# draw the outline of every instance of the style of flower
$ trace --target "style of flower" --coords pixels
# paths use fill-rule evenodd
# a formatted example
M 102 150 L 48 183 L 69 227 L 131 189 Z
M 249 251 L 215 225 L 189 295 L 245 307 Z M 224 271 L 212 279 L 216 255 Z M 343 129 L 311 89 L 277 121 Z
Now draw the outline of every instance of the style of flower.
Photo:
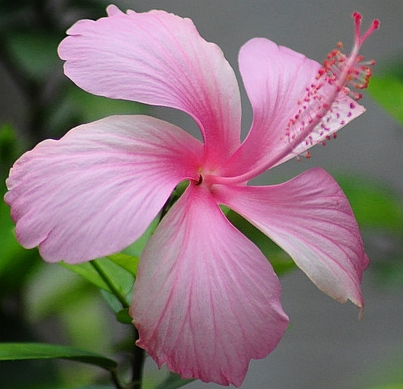
M 241 385 L 251 358 L 263 358 L 277 346 L 289 322 L 280 304 L 280 283 L 270 264 L 259 249 L 227 220 L 219 205 L 233 209 L 282 247 L 321 290 L 340 302 L 350 300 L 362 309 L 363 301 L 360 285 L 362 274 L 368 263 L 356 221 L 345 195 L 331 176 L 319 168 L 312 169 L 283 184 L 271 186 L 249 186 L 248 181 L 267 170 L 307 151 L 311 146 L 323 142 L 365 110 L 351 96 L 358 98 L 352 89 L 366 87 L 370 74 L 369 65 L 357 54 L 363 42 L 379 24 L 376 20 L 364 35 L 360 34 L 360 14 L 354 14 L 356 26 L 355 46 L 349 57 L 336 48 L 322 66 L 298 53 L 262 38 L 252 39 L 241 48 L 239 55 L 240 72 L 253 109 L 254 119 L 245 141 L 240 140 L 241 108 L 239 88 L 234 73 L 218 46 L 202 39 L 191 21 L 162 11 L 122 13 L 116 6 L 108 6 L 108 16 L 95 21 L 81 20 L 71 27 L 59 48 L 59 56 L 65 60 L 65 74 L 81 88 L 93 94 L 178 109 L 190 115 L 200 127 L 203 142 L 170 123 L 148 116 L 113 116 L 74 128 L 59 140 L 45 140 L 21 157 L 11 169 L 5 201 L 10 205 L 18 240 L 26 248 L 38 247 L 42 256 L 48 262 L 64 261 L 74 264 L 119 252 L 140 237 L 162 209 L 177 185 L 185 180 L 189 182 L 185 191 L 164 217 L 142 253 L 130 311 L 140 335 L 138 342 L 157 362 L 182 375 L 216 383 Z

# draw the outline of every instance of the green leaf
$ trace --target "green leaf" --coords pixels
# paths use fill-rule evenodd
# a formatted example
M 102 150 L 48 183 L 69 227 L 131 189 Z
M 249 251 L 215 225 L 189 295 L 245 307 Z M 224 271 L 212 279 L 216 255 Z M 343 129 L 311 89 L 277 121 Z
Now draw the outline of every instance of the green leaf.
M 114 288 L 122 295 L 127 295 L 132 289 L 134 282 L 134 278 L 132 274 L 108 258 L 102 258 L 94 261 L 103 271 L 107 276 L 110 283 L 112 283 Z M 137 263 L 139 259 L 132 257 L 132 262 Z M 129 260 L 129 256 L 126 256 L 126 259 Z M 109 290 L 113 293 L 114 293 L 114 290 Z
M 116 314 L 123 309 L 121 308 L 127 305 L 123 305 L 122 302 L 113 294 L 105 290 L 101 289 L 100 291 L 103 298 L 104 299 L 115 314 Z
M 88 261 L 80 264 L 73 265 L 62 262 L 59 264 L 67 269 L 68 269 L 81 276 L 91 283 L 100 288 L 109 292 L 111 291 L 108 286 L 105 282 Z
M 160 220 L 160 216 L 158 215 L 151 223 L 142 236 L 138 239 L 132 244 L 124 250 L 124 253 L 135 257 L 140 258 L 142 252 L 149 239 L 150 239 L 158 225 Z
M 137 272 L 137 268 L 139 260 L 139 258 L 134 256 L 123 253 L 119 253 L 106 257 L 110 260 L 130 273 L 135 277 Z
M 143 235 L 139 239 L 126 249 L 124 253 L 113 254 L 105 258 L 96 259 L 96 263 L 116 286 L 120 294 L 126 295 L 131 291 L 135 278 L 140 255 L 145 245 L 153 233 L 158 224 L 158 217 L 150 225 Z M 115 294 L 96 269 L 88 262 L 73 265 L 61 262 L 62 266 L 78 274 L 99 288 L 110 293 Z
M 391 74 L 380 76 L 373 76 L 371 79 L 368 90 L 370 95 L 388 112 L 398 120 L 403 126 L 403 80 L 396 75 Z
M 134 278 L 132 274 L 124 268 L 115 263 L 117 262 L 124 263 L 125 267 L 133 270 L 138 261 L 138 258 L 125 255 L 116 254 L 108 258 L 101 258 L 94 261 L 97 265 L 105 273 L 121 295 L 126 295 L 130 292 L 134 282 Z M 63 262 L 61 265 L 83 277 L 98 287 L 113 294 L 114 292 L 102 277 L 96 270 L 91 263 L 87 262 L 80 264 L 71 265 Z M 129 264 L 130 260 L 134 263 Z
M 116 313 L 117 320 L 121 323 L 126 324 L 132 324 L 133 319 L 129 314 L 129 309 L 127 308 L 121 310 Z
M 65 359 L 93 365 L 100 367 L 107 370 L 112 370 L 116 368 L 117 364 L 115 361 L 98 354 L 76 348 L 65 346 L 47 344 L 37 343 L 0 343 L 0 361 L 39 359 Z
M 175 389 L 183 386 L 189 383 L 194 381 L 194 379 L 182 379 L 178 374 L 170 372 L 167 378 L 161 383 L 154 388 L 157 389 Z
M 134 282 L 137 271 L 137 267 L 139 262 L 139 257 L 146 244 L 153 233 L 158 224 L 158 217 L 150 225 L 143 235 L 135 242 L 126 249 L 125 252 L 111 255 L 107 257 L 95 260 L 97 266 L 101 267 L 118 289 L 121 294 L 125 295 L 130 292 Z M 81 264 L 75 264 L 73 265 L 62 262 L 60 264 L 64 267 L 83 277 L 93 284 L 107 292 L 114 293 L 99 273 L 90 262 L 85 262 Z

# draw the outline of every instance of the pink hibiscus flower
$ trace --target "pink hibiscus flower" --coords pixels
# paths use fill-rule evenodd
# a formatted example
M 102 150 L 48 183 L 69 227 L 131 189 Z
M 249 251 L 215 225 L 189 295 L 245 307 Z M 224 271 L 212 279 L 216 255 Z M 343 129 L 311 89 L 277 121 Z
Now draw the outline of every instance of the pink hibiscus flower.
M 141 337 L 138 342 L 157 362 L 182 375 L 216 383 L 241 385 L 251 358 L 264 358 L 277 346 L 289 322 L 280 305 L 280 283 L 270 264 L 258 248 L 228 221 L 219 206 L 224 205 L 236 211 L 282 247 L 321 290 L 341 302 L 350 300 L 362 309 L 363 301 L 360 285 L 362 274 L 368 263 L 355 219 L 345 195 L 330 175 L 317 167 L 281 185 L 255 187 L 246 185 L 250 179 L 322 142 L 365 110 L 349 96 L 352 86 L 365 87 L 371 72 L 358 55 L 361 44 L 377 26 L 376 21 L 363 37 L 359 34 L 360 16 L 356 13 L 356 41 L 351 56 L 346 56 L 336 49 L 329 55 L 324 67 L 300 54 L 262 38 L 252 39 L 243 46 L 239 55 L 240 72 L 254 112 L 254 119 L 247 139 L 240 141 L 241 106 L 238 85 L 232 69 L 217 46 L 202 39 L 191 21 L 162 11 L 124 13 L 110 5 L 107 17 L 95 21 L 81 20 L 71 28 L 59 48 L 60 57 L 65 60 L 65 74 L 79 86 L 92 94 L 179 109 L 190 115 L 198 124 L 203 138 L 201 142 L 176 126 L 149 116 L 113 116 L 74 128 L 59 140 L 45 140 L 21 157 L 11 169 L 5 201 L 10 205 L 18 240 L 26 248 L 38 247 L 47 262 L 65 261 L 74 264 L 119 252 L 136 240 L 159 213 L 177 185 L 184 180 L 190 181 L 186 190 L 164 217 L 142 253 L 130 312 Z

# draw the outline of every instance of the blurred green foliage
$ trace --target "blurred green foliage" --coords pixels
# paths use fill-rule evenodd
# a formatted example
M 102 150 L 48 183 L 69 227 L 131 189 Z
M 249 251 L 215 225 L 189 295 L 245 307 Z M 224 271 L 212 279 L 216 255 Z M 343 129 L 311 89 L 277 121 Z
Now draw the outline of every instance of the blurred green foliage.
M 403 209 L 402 198 L 398 194 L 393 193 L 382 185 L 382 183 L 377 183 L 369 188 L 366 185 L 362 186 L 362 194 L 347 193 L 355 212 L 360 214 L 363 222 L 371 224 L 372 228 L 378 230 L 378 236 L 387 231 L 388 235 L 383 237 L 386 242 L 385 246 L 389 249 L 387 254 L 374 262 L 372 266 L 377 270 L 377 274 L 382 281 L 389 286 L 394 285 L 403 285 Z M 396 119 L 399 124 L 401 129 L 403 129 L 403 61 L 399 60 L 391 64 L 380 73 L 372 77 L 369 86 L 369 92 L 372 97 L 387 112 Z M 365 193 L 372 193 L 374 202 L 371 204 Z
M 4 119 L 0 124 L 0 197 L 6 192 L 5 181 L 10 167 L 23 151 L 47 137 L 60 137 L 73 126 L 112 114 L 133 114 L 145 112 L 144 106 L 131 102 L 113 101 L 87 94 L 78 88 L 62 74 L 62 62 L 57 55 L 57 46 L 65 36 L 65 31 L 79 18 L 98 18 L 105 15 L 105 9 L 110 1 L 90 0 L 56 2 L 52 0 L 0 0 L 0 65 L 21 97 L 19 117 L 8 116 L 8 111 L 3 112 Z M 85 279 L 57 265 L 45 264 L 39 257 L 37 250 L 24 250 L 17 242 L 14 235 L 14 227 L 8 206 L 0 201 L 0 342 L 49 342 L 76 346 L 100 353 L 113 355 L 132 351 L 132 327 L 124 326 L 116 321 L 114 315 L 110 314 L 105 300 L 99 290 Z M 9 389 L 64 388 L 82 386 L 90 382 L 106 383 L 110 379 L 94 367 L 75 365 L 71 375 L 72 362 L 40 361 L 0 362 L 0 387 Z M 123 266 L 123 256 L 114 258 L 118 265 L 107 259 L 116 272 L 127 274 L 123 285 L 125 293 L 129 293 L 133 283 L 133 267 Z
M 364 243 L 371 260 L 369 266 L 376 281 L 384 286 L 393 287 L 403 287 L 403 201 L 400 195 L 393 189 L 372 180 L 361 177 L 345 175 L 339 175 L 336 178 L 349 200 L 363 235 Z
M 66 34 L 66 30 L 76 21 L 83 18 L 97 19 L 105 15 L 105 9 L 110 1 L 96 0 L 71 0 L 62 2 L 49 0 L 18 0 L 14 1 L 0 0 L 0 63 L 22 96 L 24 106 L 21 115 L 24 119 L 23 127 L 17 129 L 24 148 L 29 148 L 45 138 L 59 137 L 76 125 L 113 114 L 132 114 L 145 112 L 144 106 L 133 102 L 113 101 L 100 97 L 89 95 L 78 88 L 62 74 L 63 64 L 57 54 L 57 47 Z
M 401 126 L 403 126 L 403 62 L 398 62 L 391 65 L 380 74 L 372 76 L 368 90 L 371 96 L 389 113 L 398 120 Z
M 382 385 L 374 387 L 369 388 L 372 389 L 403 389 L 403 383 L 401 384 L 390 384 Z
M 387 111 L 398 120 L 401 125 L 403 125 L 403 112 L 402 108 L 403 104 L 403 80 L 392 74 L 388 74 L 382 76 L 374 77 L 371 81 L 370 93 L 379 104 Z

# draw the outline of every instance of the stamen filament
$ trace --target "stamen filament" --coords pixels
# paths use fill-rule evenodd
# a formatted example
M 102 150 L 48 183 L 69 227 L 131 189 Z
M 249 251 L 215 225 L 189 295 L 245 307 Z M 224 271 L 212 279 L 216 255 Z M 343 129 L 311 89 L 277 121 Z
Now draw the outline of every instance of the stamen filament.
M 285 136 L 288 140 L 288 142 L 280 153 L 276 153 L 275 158 L 239 176 L 233 177 L 227 177 L 213 176 L 209 178 L 209 183 L 226 184 L 235 184 L 244 183 L 255 177 L 268 169 L 276 165 L 290 154 L 294 152 L 299 145 L 306 139 L 307 144 L 314 144 L 313 139 L 310 135 L 322 121 L 322 128 L 326 130 L 323 120 L 329 112 L 332 112 L 333 104 L 336 100 L 338 95 L 341 91 L 357 100 L 361 98 L 361 94 L 351 90 L 348 86 L 355 88 L 362 89 L 367 86 L 371 74 L 371 70 L 367 65 L 371 65 L 375 62 L 361 63 L 363 57 L 358 55 L 363 42 L 379 27 L 379 20 L 374 20 L 366 32 L 361 37 L 361 14 L 356 12 L 352 14 L 355 21 L 355 42 L 350 54 L 348 57 L 337 50 L 332 51 L 324 62 L 324 66 L 320 69 L 317 77 L 318 83 L 314 84 L 307 88 L 307 102 L 311 101 L 314 106 L 313 110 L 308 105 L 304 105 L 299 110 L 295 117 L 290 119 L 289 126 Z M 331 91 L 324 94 L 319 94 L 316 92 L 325 87 L 330 87 Z M 301 126 L 295 131 L 291 132 L 292 128 L 298 124 Z M 338 48 L 342 47 L 342 43 L 338 43 Z M 339 123 L 344 126 L 344 120 Z M 355 106 L 351 104 L 351 110 Z

